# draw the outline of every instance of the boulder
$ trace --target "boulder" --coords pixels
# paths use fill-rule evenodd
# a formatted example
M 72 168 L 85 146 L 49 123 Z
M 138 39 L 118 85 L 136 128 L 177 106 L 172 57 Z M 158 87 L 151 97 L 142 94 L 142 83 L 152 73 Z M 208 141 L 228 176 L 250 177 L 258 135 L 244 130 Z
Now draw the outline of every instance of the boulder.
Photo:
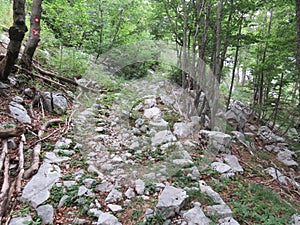
M 239 225 L 239 223 L 231 217 L 227 217 L 225 218 L 219 219 L 218 223 L 219 221 L 218 225 Z
M 228 165 L 224 163 L 218 162 L 213 162 L 211 165 L 212 169 L 216 170 L 217 171 L 222 174 L 225 173 L 229 172 L 231 171 L 231 167 Z
M 17 225 L 26 224 L 30 224 L 32 221 L 32 219 L 30 215 L 23 217 L 13 218 L 10 220 L 9 225 Z
M 238 158 L 234 155 L 232 155 L 228 154 L 224 156 L 224 160 L 231 168 L 232 172 L 237 173 L 243 173 L 244 171 L 242 167 L 239 163 Z
M 28 201 L 35 208 L 47 200 L 50 196 L 50 190 L 54 184 L 58 181 L 61 175 L 59 167 L 48 163 L 43 163 L 38 172 L 30 181 L 25 187 L 22 194 L 21 199 L 24 202 Z
M 194 129 L 193 128 L 193 124 L 191 123 L 187 123 L 182 122 L 178 123 L 175 123 L 174 126 L 174 134 L 181 138 L 185 138 L 189 136 L 189 135 L 193 133 Z
M 118 202 L 118 201 L 122 199 L 122 192 L 119 191 L 115 189 L 113 189 L 108 195 L 106 199 L 105 198 L 105 202 L 110 203 Z
M 147 119 L 154 120 L 158 120 L 162 118 L 162 113 L 160 109 L 156 107 L 152 107 L 154 108 L 145 109 L 144 114 L 144 115 Z
M 230 154 L 231 152 L 230 148 L 231 144 L 231 136 L 227 134 L 220 132 L 216 131 L 200 130 L 200 137 L 204 139 L 208 140 L 208 146 L 212 152 L 217 153 L 215 154 L 222 153 Z
M 169 218 L 173 216 L 177 213 L 178 214 L 182 207 L 183 207 L 188 196 L 184 190 L 170 186 L 166 186 L 160 196 L 159 195 L 158 203 L 156 207 L 164 217 L 168 219 Z
M 238 131 L 244 132 L 245 124 L 247 120 L 248 115 L 250 114 L 250 110 L 246 105 L 239 101 L 235 100 L 231 100 L 229 107 L 229 110 L 225 113 L 225 117 L 228 122 L 232 124 L 231 125 L 235 126 Z
M 206 217 L 201 208 L 199 205 L 197 205 L 193 208 L 189 210 L 185 213 L 184 212 L 183 217 L 188 224 L 189 225 L 209 225 L 211 221 L 210 220 L 210 219 Z
M 31 123 L 31 119 L 28 114 L 27 110 L 20 104 L 16 102 L 12 101 L 11 103 L 10 101 L 8 108 L 9 106 L 10 113 L 15 119 L 22 123 Z
M 298 168 L 298 164 L 295 160 L 297 156 L 296 155 L 295 153 L 287 149 L 283 150 L 285 151 L 280 151 L 277 155 L 277 157 L 278 161 L 282 162 L 285 165 L 289 167 L 295 168 L 296 169 Z
M 211 187 L 207 185 L 205 181 L 201 180 L 200 182 L 199 180 L 199 184 L 200 190 L 201 192 L 206 194 L 212 198 L 215 203 L 221 204 L 225 204 L 225 203 L 218 193 L 214 191 Z
M 42 97 L 45 109 L 49 112 L 53 112 L 58 114 L 61 115 L 65 114 L 67 110 L 68 106 L 67 98 L 62 94 L 61 93 L 43 92 L 42 94 L 41 92 L 41 97 Z
M 98 220 L 97 225 L 122 225 L 118 220 L 116 217 L 109 213 L 103 213 L 99 216 Z
M 42 218 L 42 224 L 53 224 L 54 214 L 54 210 L 52 205 L 46 204 L 48 205 L 39 206 L 37 209 L 37 215 Z
M 139 179 L 135 181 L 135 189 L 137 194 L 139 195 L 143 195 L 145 190 L 145 184 L 143 180 Z
M 153 146 L 159 145 L 170 142 L 173 142 L 177 140 L 175 136 L 173 135 L 171 131 L 167 130 L 163 130 L 165 131 L 161 131 L 155 134 L 155 136 L 151 138 L 151 142 Z
M 225 204 L 221 204 L 219 205 L 207 206 L 207 213 L 210 215 L 215 216 L 219 218 L 233 217 L 233 213 L 229 206 L 228 206 Z

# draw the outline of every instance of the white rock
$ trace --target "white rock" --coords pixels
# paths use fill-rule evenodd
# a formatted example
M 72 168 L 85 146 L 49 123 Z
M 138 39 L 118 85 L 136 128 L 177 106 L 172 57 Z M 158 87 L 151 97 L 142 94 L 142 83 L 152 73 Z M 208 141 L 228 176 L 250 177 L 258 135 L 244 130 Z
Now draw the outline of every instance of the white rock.
M 22 202 L 29 201 L 33 207 L 36 207 L 45 201 L 50 197 L 50 190 L 53 185 L 58 181 L 61 175 L 59 167 L 51 165 L 52 164 L 47 163 L 43 163 L 41 167 L 39 168 L 38 172 L 30 181 L 25 187 L 22 194 L 21 198 Z
M 231 167 L 226 164 L 219 162 L 213 162 L 211 165 L 212 168 L 222 174 L 225 173 L 229 172 L 231 169 Z
M 170 186 L 166 186 L 165 188 L 159 197 L 158 202 L 156 206 L 157 208 L 160 212 L 165 218 L 169 218 L 173 216 L 177 213 L 179 213 L 180 209 L 184 206 L 185 202 L 185 201 L 188 197 L 186 193 L 187 192 L 182 189 L 177 188 Z
M 210 223 L 210 219 L 206 217 L 201 208 L 199 207 L 201 206 L 195 206 L 195 207 L 189 210 L 185 213 L 183 214 L 183 218 L 187 221 L 188 225 L 209 225 Z
M 145 190 L 145 184 L 143 180 L 139 179 L 135 181 L 135 189 L 138 195 L 143 195 Z
M 118 201 L 122 199 L 122 193 L 119 191 L 115 189 L 113 189 L 108 195 L 106 199 L 105 198 L 105 202 L 109 203 L 113 203 Z
M 113 212 L 117 212 L 122 211 L 122 207 L 119 205 L 112 204 L 108 204 L 107 207 Z

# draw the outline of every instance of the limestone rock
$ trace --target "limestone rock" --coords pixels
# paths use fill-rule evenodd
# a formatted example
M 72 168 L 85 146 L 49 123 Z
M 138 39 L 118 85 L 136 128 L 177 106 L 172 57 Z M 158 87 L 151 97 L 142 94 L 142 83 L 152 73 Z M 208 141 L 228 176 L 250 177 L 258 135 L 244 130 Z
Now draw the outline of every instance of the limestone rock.
M 219 221 L 218 225 L 239 225 L 239 223 L 231 217 L 227 217 L 225 218 L 219 219 L 218 223 Z
M 55 149 L 66 149 L 70 148 L 70 144 L 71 145 L 73 141 L 71 139 L 63 137 L 62 137 L 56 142 L 55 147 Z
M 139 195 L 143 195 L 145 190 L 145 184 L 143 180 L 139 179 L 135 181 L 135 189 L 137 194 Z
M 172 134 L 172 132 L 168 130 L 163 130 L 165 131 L 161 131 L 155 134 L 155 136 L 151 138 L 151 142 L 153 146 L 159 145 L 165 143 L 172 142 L 176 141 L 176 137 Z
M 229 172 L 231 169 L 231 167 L 224 163 L 218 162 L 213 162 L 211 165 L 212 168 L 222 174 L 225 173 Z
M 106 199 L 105 198 L 105 202 L 109 203 L 113 203 L 118 201 L 122 199 L 122 193 L 119 191 L 115 189 L 113 189 L 108 195 Z
M 97 225 L 122 225 L 118 220 L 116 217 L 109 213 L 103 213 L 99 216 L 98 220 Z
M 68 157 L 62 156 L 58 156 L 53 152 L 46 152 L 45 157 L 45 162 L 50 163 L 59 163 L 64 162 L 70 160 L 70 158 Z
M 199 205 L 196 205 L 195 207 L 189 210 L 185 213 L 183 214 L 183 218 L 185 219 L 188 224 L 189 225 L 209 225 L 211 221 L 210 220 L 210 219 L 206 217 L 201 208 Z
M 125 196 L 129 199 L 130 199 L 136 196 L 134 190 L 131 188 L 127 188 L 129 189 L 125 192 Z
M 64 97 L 64 95 L 60 93 L 43 92 L 41 94 L 45 108 L 46 110 L 50 112 L 54 112 L 60 115 L 62 115 L 66 113 L 68 107 L 68 103 L 66 97 Z
M 275 179 L 276 179 L 281 183 L 285 185 L 287 185 L 290 180 L 287 176 L 285 176 L 278 170 L 272 167 L 270 167 L 265 170 L 270 176 L 271 176 Z
M 289 167 L 296 168 L 296 169 L 298 168 L 298 164 L 294 159 L 296 158 L 296 154 L 295 153 L 291 151 L 286 149 L 287 150 L 281 151 L 279 152 L 277 156 L 277 159 L 285 165 Z
M 32 222 L 32 219 L 30 215 L 27 215 L 29 216 L 15 218 L 11 219 L 10 223 L 8 224 L 11 225 L 19 225 Z
M 230 155 L 228 154 L 224 156 L 224 160 L 231 168 L 232 172 L 239 173 L 243 173 L 244 171 L 240 164 L 239 163 L 238 158 L 234 155 Z
M 153 120 L 157 120 L 162 118 L 162 113 L 160 109 L 156 107 L 152 107 L 154 108 L 145 109 L 144 114 L 144 116 L 148 119 Z
M 300 225 L 300 216 L 295 214 L 296 215 L 293 215 L 292 219 L 293 217 L 293 225 Z
M 122 211 L 122 207 L 119 205 L 112 204 L 108 204 L 107 207 L 113 212 L 117 212 Z
M 221 204 L 225 204 L 225 203 L 218 193 L 215 192 L 211 187 L 207 185 L 205 181 L 201 180 L 200 182 L 199 180 L 199 184 L 200 190 L 201 192 L 206 194 L 212 198 L 215 203 Z
M 208 139 L 209 143 L 209 145 L 208 145 L 211 150 L 216 153 L 225 153 L 230 154 L 231 152 L 230 148 L 231 144 L 231 136 L 222 132 L 214 131 L 201 130 L 200 132 L 200 136 L 203 138 L 204 138 Z
M 52 205 L 47 204 L 47 205 L 40 206 L 37 208 L 37 212 L 38 216 L 40 216 L 42 219 L 42 224 L 53 224 L 54 214 L 54 210 L 52 206 Z
M 191 123 L 185 123 L 181 122 L 179 123 L 175 123 L 174 126 L 174 135 L 175 133 L 178 137 L 182 138 L 186 138 L 187 137 L 194 131 L 193 126 Z
M 59 167 L 52 165 L 48 163 L 43 163 L 38 172 L 30 181 L 25 187 L 22 194 L 21 198 L 22 202 L 29 201 L 33 207 L 36 207 L 48 199 L 50 195 L 50 190 L 53 185 L 58 181 L 61 175 Z
M 180 209 L 184 206 L 185 202 L 185 201 L 188 197 L 186 193 L 187 192 L 182 189 L 177 188 L 170 186 L 166 186 L 165 188 L 159 197 L 158 202 L 156 206 L 157 208 L 160 212 L 165 218 L 169 218 L 173 216 L 177 213 L 179 213 Z
M 27 110 L 20 104 L 13 101 L 11 102 L 10 102 L 8 106 L 10 111 L 10 114 L 17 120 L 22 123 L 31 123 L 31 119 L 28 114 Z
M 219 218 L 221 218 L 232 217 L 233 215 L 232 211 L 229 206 L 228 206 L 225 204 L 222 204 L 218 205 L 208 206 L 207 209 L 208 214 L 215 216 Z

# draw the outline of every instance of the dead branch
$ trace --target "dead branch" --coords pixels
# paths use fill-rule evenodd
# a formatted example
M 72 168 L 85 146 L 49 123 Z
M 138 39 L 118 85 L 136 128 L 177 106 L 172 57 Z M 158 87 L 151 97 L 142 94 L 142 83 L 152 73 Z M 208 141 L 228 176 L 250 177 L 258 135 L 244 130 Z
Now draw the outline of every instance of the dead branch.
M 2 129 L 0 127 L 0 138 L 5 139 L 12 137 L 17 137 L 25 133 L 25 127 L 21 126 L 17 126 L 16 128 Z
M 17 65 L 15 65 L 16 68 L 23 71 L 32 76 L 33 76 L 37 77 L 41 79 L 57 85 L 64 88 L 66 88 L 68 87 L 60 83 L 46 77 L 42 76 L 38 74 L 33 73 L 30 71 Z
M 19 172 L 16 183 L 16 192 L 19 193 L 21 192 L 21 184 L 24 173 L 24 154 L 23 150 L 24 146 L 24 142 L 26 141 L 24 133 L 21 137 L 21 140 L 19 146 L 19 163 L 18 170 Z
M 0 171 L 1 173 L 5 160 L 6 156 L 8 152 L 8 144 L 7 140 L 3 140 L 2 145 L 2 152 L 0 158 Z
M 39 159 L 42 146 L 42 145 L 41 141 L 34 146 L 32 159 L 32 163 L 30 167 L 24 173 L 24 178 L 27 179 L 31 177 L 38 169 L 40 160 Z M 43 124 L 41 128 L 38 133 L 38 138 L 41 139 L 45 131 L 48 126 L 54 123 L 60 123 L 64 121 L 60 119 L 52 119 Z
M 4 178 L 1 190 L 0 197 L 0 210 L 1 208 L 0 215 L 1 220 L 5 213 L 8 200 L 8 193 L 10 185 L 9 184 L 9 159 L 6 155 L 5 159 L 4 168 Z
M 38 140 L 28 147 L 30 148 L 37 144 L 38 143 L 46 140 L 58 132 L 62 130 L 61 129 L 57 129 L 55 130 L 51 133 L 45 137 L 41 139 Z
M 39 65 L 33 64 L 33 67 L 40 73 L 47 76 L 54 78 L 56 78 L 61 81 L 71 84 L 75 86 L 77 86 L 81 88 L 85 91 L 90 91 L 96 93 L 103 93 L 106 91 L 104 90 L 96 90 L 83 85 L 79 84 L 75 81 L 71 79 L 64 77 L 58 75 L 49 71 L 47 71 L 38 66 Z

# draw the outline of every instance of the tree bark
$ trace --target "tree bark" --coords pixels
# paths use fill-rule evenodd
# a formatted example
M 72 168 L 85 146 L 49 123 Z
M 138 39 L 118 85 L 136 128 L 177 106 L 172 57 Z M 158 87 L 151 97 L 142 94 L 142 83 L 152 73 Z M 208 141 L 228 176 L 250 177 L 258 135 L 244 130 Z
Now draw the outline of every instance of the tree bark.
M 42 0 L 33 0 L 32 6 L 32 10 L 30 20 L 30 32 L 28 41 L 27 41 L 25 49 L 21 59 L 21 66 L 26 69 L 31 70 L 33 56 L 36 49 L 40 40 L 40 22 L 42 7 L 41 9 Z
M 11 26 L 9 30 L 9 34 L 10 42 L 7 49 L 7 53 L 5 57 L 1 60 L 0 65 L 0 80 L 3 81 L 7 81 L 13 67 L 18 57 L 21 46 L 22 41 L 26 32 L 28 31 L 27 27 L 25 23 L 25 0 L 14 0 L 13 5 L 13 25 Z
M 297 32 L 297 36 L 296 41 L 297 39 L 296 50 L 296 63 L 298 71 L 298 83 L 300 83 L 300 0 L 296 0 L 296 10 Z M 298 85 L 298 105 L 300 108 L 300 85 Z
M 222 30 L 221 31 L 222 21 L 223 4 L 223 0 L 219 0 L 217 13 L 216 30 L 216 47 L 215 58 L 214 73 L 219 83 L 220 83 L 221 77 L 221 58 L 220 60 L 221 48 Z

